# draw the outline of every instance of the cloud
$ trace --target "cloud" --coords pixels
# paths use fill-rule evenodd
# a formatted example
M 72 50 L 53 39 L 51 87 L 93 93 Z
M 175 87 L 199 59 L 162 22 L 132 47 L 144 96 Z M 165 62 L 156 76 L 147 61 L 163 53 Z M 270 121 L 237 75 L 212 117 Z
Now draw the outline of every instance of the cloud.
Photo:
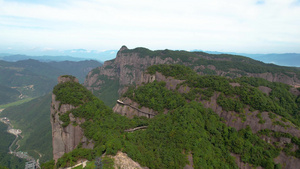
M 108 49 L 117 49 L 124 44 L 132 47 L 143 46 L 155 49 L 167 48 L 176 49 L 191 49 L 200 48 L 206 50 L 228 50 L 233 51 L 240 50 L 244 52 L 256 50 L 265 51 L 280 50 L 285 51 L 288 45 L 293 46 L 300 46 L 300 10 L 290 5 L 300 1 L 288 0 L 264 0 L 242 0 L 230 0 L 226 1 L 220 0 L 189 0 L 185 1 L 157 0 L 145 1 L 135 0 L 94 0 L 36 1 L 4 1 L 0 1 L 0 37 L 8 45 L 19 44 L 37 46 L 41 45 L 53 48 L 82 48 L 103 50 Z M 298 52 L 299 48 L 288 47 Z M 284 47 L 280 47 L 279 43 L 285 43 Z

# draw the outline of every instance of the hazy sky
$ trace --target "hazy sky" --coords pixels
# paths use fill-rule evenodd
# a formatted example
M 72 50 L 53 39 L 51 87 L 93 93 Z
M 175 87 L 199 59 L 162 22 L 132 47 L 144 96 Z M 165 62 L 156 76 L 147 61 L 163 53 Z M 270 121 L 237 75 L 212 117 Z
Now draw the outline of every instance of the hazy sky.
M 91 50 L 101 50 L 118 49 L 124 44 L 130 48 L 141 47 L 146 47 L 150 49 L 174 49 L 191 50 L 196 49 L 220 51 L 256 53 L 271 53 L 300 52 L 300 0 L 0 0 L 0 49 L 31 49 L 40 48 L 44 50 L 61 50 L 81 48 Z

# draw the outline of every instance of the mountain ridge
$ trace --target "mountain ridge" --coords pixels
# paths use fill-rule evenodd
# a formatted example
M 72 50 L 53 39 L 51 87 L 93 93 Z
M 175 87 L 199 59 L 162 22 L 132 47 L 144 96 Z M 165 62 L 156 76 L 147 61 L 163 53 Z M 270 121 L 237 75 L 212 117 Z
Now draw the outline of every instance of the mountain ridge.
M 174 51 L 168 50 L 162 50 L 154 51 L 144 48 L 129 49 L 124 45 L 117 54 L 116 58 L 112 60 L 104 62 L 103 66 L 93 69 L 88 75 L 84 83 L 84 85 L 107 104 L 113 107 L 113 101 L 117 99 L 119 95 L 123 93 L 123 89 L 128 85 L 133 84 L 141 75 L 143 71 L 148 67 L 155 64 L 182 64 L 190 67 L 200 74 L 225 76 L 232 78 L 244 76 L 257 77 L 263 78 L 272 81 L 285 83 L 296 86 L 300 84 L 300 70 L 296 68 L 286 67 L 268 64 L 245 57 L 241 56 L 222 54 L 218 55 L 201 52 Z

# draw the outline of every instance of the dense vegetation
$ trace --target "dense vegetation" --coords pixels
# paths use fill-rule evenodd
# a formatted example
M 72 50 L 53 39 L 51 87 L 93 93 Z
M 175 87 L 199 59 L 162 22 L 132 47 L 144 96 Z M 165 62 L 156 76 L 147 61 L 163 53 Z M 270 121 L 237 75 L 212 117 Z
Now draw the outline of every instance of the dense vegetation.
M 165 107 L 166 108 L 170 110 L 184 105 L 185 103 L 185 98 L 180 95 L 179 93 L 175 93 L 169 90 L 166 90 L 165 87 L 166 83 L 164 82 L 159 82 L 157 83 L 147 84 L 144 86 L 140 86 L 139 90 L 135 90 L 132 88 L 123 96 L 128 96 L 136 101 L 142 106 L 148 107 L 159 112 L 163 112 Z M 132 95 L 134 91 L 134 98 Z
M 50 93 L 44 96 L 34 99 L 24 104 L 23 104 L 5 109 L 0 115 L 3 117 L 8 117 L 16 129 L 22 129 L 22 135 L 25 137 L 19 141 L 20 147 L 20 151 L 28 152 L 31 157 L 39 158 L 39 152 L 42 156 L 39 161 L 43 162 L 52 159 L 52 137 L 50 119 L 50 108 L 49 108 L 51 101 L 51 95 Z
M 83 86 L 78 83 L 70 82 L 64 82 L 66 83 L 61 83 L 55 86 L 52 93 L 56 95 L 56 100 L 60 101 L 62 105 L 63 104 L 70 104 L 76 106 L 77 106 L 86 102 L 91 101 L 92 96 L 93 96 L 91 92 L 87 91 Z M 75 90 L 76 92 L 73 91 Z
M 11 134 L 10 134 L 6 131 L 8 126 L 5 124 L 1 122 L 0 123 L 0 162 L 0 167 L 1 169 L 5 169 L 5 167 L 12 169 L 16 169 L 20 168 L 21 169 L 25 168 L 25 160 L 20 159 L 10 154 L 8 154 L 8 148 L 15 138 L 15 136 Z
M 280 149 L 262 140 L 248 128 L 237 131 L 233 128 L 226 126 L 215 112 L 210 109 L 204 108 L 202 104 L 193 100 L 186 101 L 186 97 L 192 98 L 192 96 L 187 96 L 174 91 L 167 90 L 164 82 L 155 82 L 140 87 L 129 90 L 125 95 L 136 101 L 142 105 L 160 111 L 167 109 L 169 113 L 165 114 L 161 113 L 152 119 L 138 118 L 129 119 L 123 116 L 116 114 L 101 101 L 86 90 L 82 89 L 77 85 L 65 84 L 66 90 L 59 84 L 56 93 L 60 93 L 60 90 L 64 91 L 66 96 L 81 96 L 76 102 L 72 99 L 63 98 L 66 104 L 71 104 L 78 103 L 78 108 L 74 109 L 66 114 L 72 113 L 76 117 L 83 118 L 87 120 L 80 125 L 83 129 L 86 137 L 95 141 L 95 146 L 93 150 L 82 149 L 80 145 L 73 151 L 64 155 L 57 163 L 57 167 L 64 167 L 72 164 L 80 158 L 84 158 L 92 160 L 106 152 L 106 154 L 115 154 L 120 150 L 127 153 L 129 157 L 143 165 L 152 168 L 182 168 L 188 163 L 187 158 L 187 154 L 192 153 L 195 168 L 237 168 L 234 159 L 229 153 L 234 153 L 240 155 L 243 162 L 247 162 L 255 166 L 261 166 L 265 168 L 280 168 L 280 165 L 274 163 L 273 159 L 279 155 Z M 200 88 L 203 95 L 208 97 L 211 93 L 205 93 L 204 90 L 210 88 L 214 91 L 218 91 L 224 93 L 224 97 L 232 96 L 236 95 L 239 90 L 237 90 L 229 84 L 230 80 L 212 76 L 200 77 L 196 76 L 187 76 L 190 78 L 183 85 L 188 85 L 195 88 Z M 189 72 L 185 67 L 175 66 L 178 71 L 173 77 L 186 78 L 182 74 Z M 145 130 L 141 130 L 130 133 L 123 132 L 126 129 L 145 125 L 149 127 Z M 69 120 L 62 118 L 64 122 L 69 121 L 70 125 L 79 125 Z M 45 164 L 47 166 L 53 167 L 53 161 Z M 254 87 L 248 86 L 243 86 L 249 89 L 254 89 Z M 164 68 L 161 66 L 162 71 L 170 68 Z M 242 101 L 244 100 L 240 100 L 241 104 L 247 104 Z
M 221 93 L 217 101 L 222 108 L 227 111 L 235 111 L 242 114 L 245 107 L 250 106 L 250 109 L 262 111 L 273 112 L 287 119 L 295 124 L 295 125 L 300 126 L 300 117 L 299 112 L 300 108 L 298 105 L 300 99 L 289 92 L 290 87 L 288 85 L 280 83 L 273 83 L 260 78 L 243 77 L 241 78 L 231 79 L 219 76 L 201 76 L 193 73 L 191 69 L 182 65 L 156 65 L 148 68 L 148 72 L 151 74 L 156 71 L 160 72 L 166 76 L 172 76 L 179 79 L 186 80 L 182 85 L 191 87 L 191 91 L 183 95 L 189 100 L 194 100 L 199 98 L 206 99 L 211 97 L 215 91 Z M 263 86 L 269 87 L 272 91 L 267 95 L 263 93 L 256 87 Z M 234 87 L 229 83 L 237 83 L 240 85 Z M 141 96 L 142 99 L 145 96 Z

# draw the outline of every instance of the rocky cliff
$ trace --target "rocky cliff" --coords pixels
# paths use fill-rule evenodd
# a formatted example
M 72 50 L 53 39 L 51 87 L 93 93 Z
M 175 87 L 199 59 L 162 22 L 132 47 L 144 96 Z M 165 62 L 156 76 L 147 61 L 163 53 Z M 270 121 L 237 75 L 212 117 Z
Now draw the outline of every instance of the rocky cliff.
M 146 107 L 141 106 L 137 103 L 128 98 L 122 98 L 121 100 L 117 102 L 117 104 L 113 107 L 113 111 L 116 113 L 132 118 L 135 116 L 144 116 L 148 118 L 152 118 L 159 113 L 155 111 Z M 155 81 L 165 81 L 166 83 L 166 87 L 170 90 L 175 90 L 178 84 L 179 84 L 184 81 L 182 80 L 175 79 L 172 77 L 166 77 L 160 73 L 158 72 L 157 72 L 153 75 L 147 74 L 149 73 L 142 72 L 140 77 L 136 79 L 136 85 L 138 86 Z M 180 88 L 179 91 L 183 91 L 183 88 Z M 125 86 L 124 90 L 128 89 Z M 167 113 L 167 110 L 165 110 L 165 113 Z
M 71 151 L 75 148 L 81 143 L 83 147 L 88 148 L 92 148 L 93 144 L 88 141 L 83 135 L 83 131 L 79 125 L 73 125 L 74 121 L 76 124 L 80 124 L 84 122 L 84 119 L 74 118 L 74 116 L 70 112 L 69 117 L 71 122 L 68 126 L 64 127 L 63 126 L 63 122 L 59 119 L 61 115 L 62 115 L 77 107 L 69 104 L 61 104 L 61 102 L 56 100 L 56 95 L 52 94 L 52 101 L 50 110 L 51 112 L 51 117 L 50 117 L 52 128 L 52 134 L 53 154 L 53 158 L 56 162 L 58 158 L 59 158 L 65 153 L 67 153 Z M 61 76 L 59 77 L 58 78 L 58 83 L 73 82 L 78 83 L 78 79 L 67 76 Z

